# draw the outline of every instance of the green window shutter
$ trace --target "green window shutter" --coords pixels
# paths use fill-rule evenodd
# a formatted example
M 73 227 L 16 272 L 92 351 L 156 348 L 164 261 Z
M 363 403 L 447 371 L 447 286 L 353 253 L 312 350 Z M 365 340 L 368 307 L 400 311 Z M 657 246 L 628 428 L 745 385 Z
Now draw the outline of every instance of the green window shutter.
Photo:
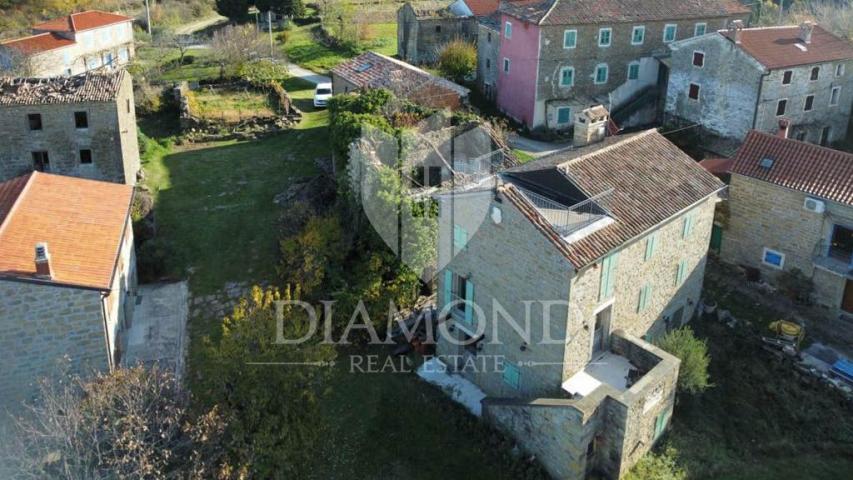
M 654 440 L 657 440 L 664 432 L 666 428 L 669 418 L 670 414 L 670 410 L 665 410 L 658 415 L 655 420 L 654 433 Z
M 462 227 L 458 225 L 454 225 L 454 236 L 453 234 L 454 242 L 453 240 L 454 248 L 454 254 L 459 252 L 467 244 L 468 238 L 468 234 L 466 230 Z
M 615 253 L 607 257 L 602 262 L 602 268 L 599 293 L 599 301 L 602 301 L 612 296 L 615 280 L 615 271 L 617 260 L 617 254 Z
M 647 284 L 641 288 L 639 298 L 638 308 L 638 312 L 645 310 L 650 300 L 652 290 L 651 285 Z
M 681 260 L 678 265 L 676 277 L 676 286 L 681 285 L 686 277 L 687 267 L 687 263 L 685 260 Z
M 519 388 L 520 380 L 520 372 L 519 367 L 509 362 L 504 362 L 503 381 L 512 388 L 517 390 Z
M 453 273 L 447 268 L 444 273 L 443 295 L 444 305 L 445 307 L 451 303 L 451 295 L 452 289 Z
M 657 237 L 657 233 L 653 233 L 647 238 L 645 256 L 644 260 L 646 261 L 650 260 L 653 256 L 656 248 Z
M 682 238 L 685 239 L 692 233 L 694 218 L 692 214 L 685 217 L 683 223 L 683 227 Z
M 465 302 L 466 300 L 465 311 L 465 322 L 469 325 L 473 325 L 473 306 L 474 286 L 470 279 L 466 281 Z

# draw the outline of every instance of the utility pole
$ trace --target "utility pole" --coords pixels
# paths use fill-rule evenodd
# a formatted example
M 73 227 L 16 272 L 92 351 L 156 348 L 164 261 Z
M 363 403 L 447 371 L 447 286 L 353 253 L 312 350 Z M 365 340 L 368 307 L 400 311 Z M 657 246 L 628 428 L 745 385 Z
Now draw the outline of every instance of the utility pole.
M 149 0 L 145 0 L 146 16 L 146 20 L 147 32 L 150 38 L 152 36 L 151 17 L 150 15 Z
M 272 29 L 271 12 L 272 14 L 271 7 L 268 11 L 268 28 L 270 43 L 270 58 L 274 57 L 274 45 L 273 40 Z

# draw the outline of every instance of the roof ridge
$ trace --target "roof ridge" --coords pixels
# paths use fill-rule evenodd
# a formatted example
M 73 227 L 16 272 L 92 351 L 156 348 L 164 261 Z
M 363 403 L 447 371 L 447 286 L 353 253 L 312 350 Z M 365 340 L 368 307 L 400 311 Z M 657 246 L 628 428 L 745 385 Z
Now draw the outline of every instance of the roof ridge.
M 796 139 L 779 137 L 778 135 L 756 130 L 751 130 L 750 132 L 770 138 L 774 138 L 782 142 L 794 142 L 796 145 L 817 150 L 821 150 L 828 153 L 837 154 L 849 160 L 853 160 L 853 153 L 846 152 L 821 145 L 798 140 Z
M 623 139 L 615 143 L 566 161 L 555 166 L 559 169 L 578 162 L 603 153 L 609 152 L 618 147 L 620 147 L 650 135 L 653 132 L 658 133 L 656 128 L 652 128 Z
M 74 16 L 79 12 L 73 12 L 68 16 L 71 30 L 72 32 L 76 32 L 76 26 L 74 20 Z
M 2 235 L 6 227 L 9 223 L 8 219 L 11 219 L 22 199 L 28 191 L 35 177 L 40 172 L 34 171 L 27 174 L 29 177 L 10 208 L 9 209 L 5 217 L 0 225 L 0 239 L 2 239 Z

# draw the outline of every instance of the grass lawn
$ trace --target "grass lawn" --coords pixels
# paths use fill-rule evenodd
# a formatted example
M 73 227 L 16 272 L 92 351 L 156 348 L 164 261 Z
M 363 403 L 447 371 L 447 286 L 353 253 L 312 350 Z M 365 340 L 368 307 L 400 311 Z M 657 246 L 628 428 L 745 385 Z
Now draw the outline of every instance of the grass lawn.
M 269 102 L 269 95 L 263 92 L 242 90 L 214 90 L 203 88 L 192 93 L 195 100 L 196 114 L 202 118 L 219 119 L 228 122 L 237 122 L 244 118 L 254 116 L 269 117 L 276 116 Z
M 761 349 L 755 333 L 750 330 L 731 330 L 719 323 L 711 320 L 695 322 L 694 327 L 698 335 L 707 339 L 711 356 L 710 375 L 714 387 L 697 397 L 680 396 L 668 442 L 677 449 L 679 462 L 687 467 L 690 479 L 768 480 L 789 479 L 831 479 L 848 478 L 853 468 L 853 408 L 834 393 L 822 387 L 810 387 L 795 378 L 792 369 Z M 711 281 L 705 286 L 722 308 L 730 310 L 737 318 L 753 320 L 756 329 L 763 329 L 766 322 L 766 309 L 739 295 L 726 295 Z
M 311 24 L 302 26 L 294 26 L 289 32 L 289 36 L 282 49 L 290 61 L 315 72 L 326 74 L 330 69 L 347 59 L 356 56 L 357 52 L 344 49 L 338 49 L 330 48 L 315 40 L 312 30 L 319 24 Z M 372 50 L 385 55 L 392 56 L 397 55 L 397 23 L 378 23 L 367 25 L 367 37 L 361 50 Z

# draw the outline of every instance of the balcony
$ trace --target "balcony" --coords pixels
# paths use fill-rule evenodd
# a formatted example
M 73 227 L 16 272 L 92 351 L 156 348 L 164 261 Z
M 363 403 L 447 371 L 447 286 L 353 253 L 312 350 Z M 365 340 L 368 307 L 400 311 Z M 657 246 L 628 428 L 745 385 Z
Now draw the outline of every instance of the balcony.
M 608 213 L 610 203 L 613 197 L 613 189 L 609 189 L 601 193 L 581 201 L 571 206 L 565 205 L 518 185 L 517 188 L 562 237 L 571 237 L 586 228 L 603 220 L 612 220 Z

